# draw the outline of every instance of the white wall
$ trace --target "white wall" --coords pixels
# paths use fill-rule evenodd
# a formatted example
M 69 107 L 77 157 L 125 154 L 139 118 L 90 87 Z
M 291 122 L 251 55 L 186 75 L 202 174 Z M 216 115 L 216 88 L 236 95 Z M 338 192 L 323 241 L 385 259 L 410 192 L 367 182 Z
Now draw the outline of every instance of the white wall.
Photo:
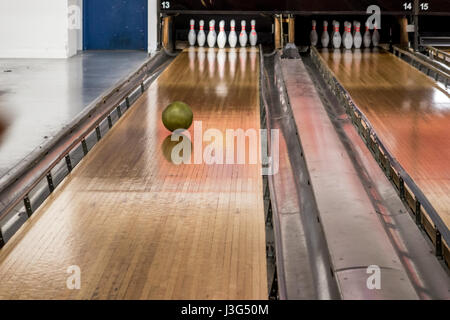
M 0 0 L 0 58 L 65 58 L 75 53 L 73 47 L 69 46 L 68 15 L 68 1 L 64 0 Z
M 83 0 L 0 0 L 0 58 L 65 58 L 75 55 L 78 51 L 83 49 L 82 26 L 82 10 Z M 158 11 L 159 0 L 148 0 L 148 52 L 153 53 L 157 48 L 157 26 L 159 22 Z M 75 14 L 79 20 L 79 28 L 68 27 L 74 22 Z

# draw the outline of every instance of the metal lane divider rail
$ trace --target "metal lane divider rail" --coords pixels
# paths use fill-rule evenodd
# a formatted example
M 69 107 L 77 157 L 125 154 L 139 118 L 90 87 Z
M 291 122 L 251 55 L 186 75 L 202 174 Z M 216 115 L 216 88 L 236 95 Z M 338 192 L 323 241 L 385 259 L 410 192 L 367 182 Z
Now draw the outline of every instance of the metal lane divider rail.
M 427 76 L 431 76 L 431 72 L 433 72 L 435 81 L 440 81 L 445 84 L 446 89 L 450 84 L 450 75 L 444 71 L 421 59 L 412 53 L 404 50 L 394 45 L 392 48 L 394 54 L 401 58 L 404 56 L 409 58 L 409 63 L 420 71 L 425 73 Z
M 431 46 L 425 46 L 425 50 L 426 50 L 430 58 L 434 60 L 434 59 L 450 66 L 450 54 L 448 53 Z

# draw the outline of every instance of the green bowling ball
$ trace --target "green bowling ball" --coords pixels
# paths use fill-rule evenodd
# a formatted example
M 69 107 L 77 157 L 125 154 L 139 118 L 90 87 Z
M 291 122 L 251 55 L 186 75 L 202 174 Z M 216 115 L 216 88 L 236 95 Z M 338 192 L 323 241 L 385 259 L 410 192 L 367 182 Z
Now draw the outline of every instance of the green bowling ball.
M 189 106 L 185 103 L 180 101 L 176 101 L 168 105 L 164 110 L 162 114 L 162 121 L 164 125 L 168 130 L 172 132 L 178 129 L 189 129 L 193 121 L 193 113 Z

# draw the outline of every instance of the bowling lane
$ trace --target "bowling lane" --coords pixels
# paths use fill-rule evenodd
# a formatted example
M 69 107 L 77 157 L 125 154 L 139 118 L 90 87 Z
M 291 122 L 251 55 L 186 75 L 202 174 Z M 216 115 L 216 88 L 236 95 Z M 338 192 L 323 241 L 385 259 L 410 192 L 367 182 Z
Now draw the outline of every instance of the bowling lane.
M 322 56 L 339 81 L 349 93 L 355 102 L 371 123 L 380 138 L 392 154 L 409 174 L 426 196 L 448 226 L 450 226 L 450 137 L 449 133 L 450 123 L 450 94 L 437 83 L 405 62 L 385 51 L 374 49 L 368 49 L 361 51 L 329 51 L 325 49 L 320 51 Z
M 224 134 L 226 129 L 255 129 L 259 134 L 259 63 L 257 49 L 222 50 L 212 49 L 192 49 L 181 53 L 116 125 L 94 148 L 0 252 L 0 298 L 5 299 L 233 299 L 267 299 L 267 283 L 264 215 L 262 193 L 262 181 L 259 164 L 207 164 L 203 161 L 199 164 L 174 164 L 169 157 L 174 144 L 170 141 L 169 134 L 160 121 L 163 107 L 176 100 L 184 101 L 192 107 L 195 121 L 201 121 L 203 133 L 208 129 L 216 129 Z M 70 275 L 67 271 L 69 266 L 78 266 L 81 273 L 81 285 L 79 290 L 69 290 L 66 284 Z M 193 125 L 189 131 L 194 151 L 202 146 L 194 136 Z M 210 142 L 203 142 L 204 151 Z

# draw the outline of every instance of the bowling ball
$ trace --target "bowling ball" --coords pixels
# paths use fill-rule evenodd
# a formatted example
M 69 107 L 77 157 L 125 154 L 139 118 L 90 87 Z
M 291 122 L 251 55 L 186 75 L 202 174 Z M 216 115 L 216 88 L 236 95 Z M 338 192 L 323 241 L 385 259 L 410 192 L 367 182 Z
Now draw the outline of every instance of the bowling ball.
M 164 125 L 168 130 L 172 132 L 178 129 L 189 129 L 192 123 L 193 119 L 193 113 L 189 106 L 185 103 L 180 101 L 176 101 L 168 105 L 164 110 L 162 114 L 162 121 Z

